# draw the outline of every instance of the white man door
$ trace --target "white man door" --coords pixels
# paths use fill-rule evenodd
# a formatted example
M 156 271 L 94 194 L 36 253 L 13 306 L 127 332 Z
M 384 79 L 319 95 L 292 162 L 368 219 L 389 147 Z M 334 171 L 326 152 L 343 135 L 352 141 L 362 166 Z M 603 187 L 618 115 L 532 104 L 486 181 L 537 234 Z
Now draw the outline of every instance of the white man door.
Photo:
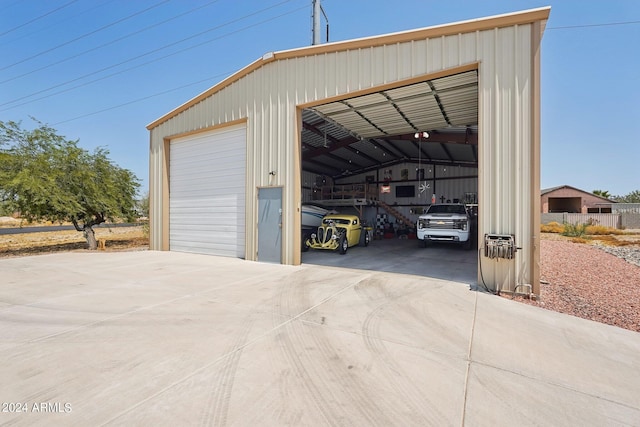
M 257 257 L 258 261 L 266 262 L 281 263 L 282 241 L 282 187 L 271 187 L 269 188 L 258 188 L 258 253 Z

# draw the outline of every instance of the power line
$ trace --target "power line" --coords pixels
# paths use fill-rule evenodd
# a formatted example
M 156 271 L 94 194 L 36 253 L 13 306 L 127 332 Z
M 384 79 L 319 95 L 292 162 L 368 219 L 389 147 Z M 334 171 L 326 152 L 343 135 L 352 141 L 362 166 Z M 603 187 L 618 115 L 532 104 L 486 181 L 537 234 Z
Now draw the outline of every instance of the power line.
M 201 46 L 246 30 L 280 18 L 284 16 L 289 15 L 307 7 L 306 5 L 293 10 L 248 26 L 239 29 L 205 41 L 189 47 L 146 62 L 87 82 L 47 95 L 42 96 L 31 100 L 2 109 L 0 112 L 6 111 L 44 99 L 80 88 L 109 78 L 150 64 Z M 36 94 L 48 91 L 50 88 L 15 100 L 0 104 L 2 106 L 16 102 L 21 99 L 28 98 Z M 68 82 L 54 87 L 64 86 Z M 76 119 L 70 119 L 69 121 Z
M 230 75 L 233 72 L 226 72 L 228 73 L 223 73 L 213 76 L 194 82 L 160 92 L 120 104 L 89 113 L 59 122 L 53 124 L 53 126 L 66 123 L 112 110 L 133 104 L 182 89 L 202 83 Z
M 50 87 L 6 102 L 0 105 L 5 106 L 52 90 L 86 78 L 119 66 L 149 55 L 207 33 L 240 21 L 291 1 L 292 0 L 286 0 L 274 5 L 263 9 L 196 34 L 148 52 L 118 63 Z M 4 111 L 52 96 L 72 90 L 76 88 L 84 86 L 143 66 L 192 49 L 219 39 L 256 26 L 295 12 L 303 8 L 302 7 L 289 12 L 248 26 L 232 32 L 197 44 L 164 56 L 109 75 L 104 77 L 51 94 L 0 110 Z
M 295 12 L 306 7 L 304 6 L 283 14 L 217 37 L 189 47 L 181 51 L 175 52 L 115 73 L 51 94 L 4 109 L 0 111 L 4 111 L 39 100 L 53 96 L 79 88 L 149 64 L 201 46 L 206 44 L 265 23 L 281 17 Z M 201 83 L 226 74 L 220 74 L 220 75 L 201 80 L 130 101 L 110 107 L 59 122 L 54 124 L 60 124 L 65 123 L 119 108 L 191 86 Z M 290 1 L 288 0 L 237 19 L 212 28 L 146 53 L 142 56 L 148 55 L 191 39 L 247 18 Z M 587 28 L 592 27 L 613 26 L 639 24 L 640 21 L 621 22 L 555 27 L 547 27 L 548 30 Z M 39 93 L 45 92 L 101 72 L 114 67 L 131 61 L 140 57 L 134 58 L 77 78 L 50 88 L 0 105 L 6 105 L 21 99 L 27 98 L 35 95 Z M 153 26 L 161 25 L 169 20 L 167 20 Z M 99 46 L 93 49 L 97 49 L 103 46 Z M 186 12 L 181 15 L 183 15 L 191 12 Z M 132 35 L 141 31 L 139 31 L 131 34 Z M 114 41 L 119 41 L 121 38 Z
M 57 8 L 37 17 L 30 20 L 25 23 L 24 23 L 6 31 L 4 33 L 0 33 L 0 37 L 1 37 L 18 29 L 28 25 L 34 22 L 54 13 L 78 1 L 79 0 L 73 0 Z
M 42 55 L 53 51 L 94 34 L 125 21 L 130 19 L 136 16 L 147 12 L 150 10 L 170 1 L 171 0 L 162 0 L 162 1 L 143 10 L 130 15 L 108 24 L 95 30 L 91 31 L 73 39 L 51 48 L 45 50 L 35 54 L 31 56 L 9 65 L 0 68 L 0 71 L 8 69 L 13 67 L 17 65 L 38 57 Z
M 628 21 L 624 22 L 617 22 L 609 23 L 593 24 L 575 25 L 569 26 L 551 27 L 545 28 L 549 30 L 568 29 L 590 28 L 595 27 L 614 26 L 629 25 L 640 24 L 640 21 Z
M 41 27 L 35 30 L 12 39 L 0 43 L 0 46 L 16 42 L 17 41 L 57 26 L 60 26 L 61 23 L 69 21 L 97 9 L 101 8 L 110 3 L 114 2 L 116 0 L 106 0 L 103 4 L 96 3 L 90 8 L 78 13 L 71 15 L 59 20 L 53 22 L 47 26 Z M 16 4 L 22 1 L 23 0 L 18 0 Z
M 220 0 L 214 0 L 203 5 L 177 15 L 165 20 L 138 30 L 95 47 L 57 61 L 14 77 L 0 81 L 0 85 L 29 75 L 68 61 L 118 42 L 128 38 L 176 19 L 199 10 L 219 1 Z

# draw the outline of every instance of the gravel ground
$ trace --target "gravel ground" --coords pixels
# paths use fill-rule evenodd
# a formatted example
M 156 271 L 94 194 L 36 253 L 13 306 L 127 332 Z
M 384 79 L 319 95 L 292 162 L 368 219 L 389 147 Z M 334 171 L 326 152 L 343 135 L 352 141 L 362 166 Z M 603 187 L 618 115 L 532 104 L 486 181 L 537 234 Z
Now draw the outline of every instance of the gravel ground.
M 640 332 L 640 245 L 620 247 L 574 243 L 564 240 L 543 240 L 541 242 L 541 272 L 540 301 L 532 301 L 519 298 L 523 302 L 583 318 Z
M 595 248 L 596 247 L 608 253 L 640 267 L 640 247 L 613 247 L 599 244 L 595 244 Z M 637 284 L 640 285 L 640 283 Z

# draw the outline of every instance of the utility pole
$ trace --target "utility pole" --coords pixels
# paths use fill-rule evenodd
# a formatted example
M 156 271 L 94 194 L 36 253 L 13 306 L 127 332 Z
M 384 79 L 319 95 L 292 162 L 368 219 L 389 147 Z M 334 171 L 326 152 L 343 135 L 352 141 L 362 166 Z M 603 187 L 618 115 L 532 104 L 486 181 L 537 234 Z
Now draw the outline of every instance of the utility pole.
M 313 9 L 312 14 L 313 19 L 312 28 L 312 44 L 315 45 L 320 44 L 320 22 L 321 4 L 321 0 L 312 0 Z
M 321 0 L 312 0 L 312 10 L 313 8 L 312 17 L 312 45 L 317 45 L 321 43 L 320 25 L 321 17 L 320 15 L 322 14 L 327 22 L 326 27 L 326 41 L 329 42 L 329 24 L 327 16 L 323 9 L 321 5 Z

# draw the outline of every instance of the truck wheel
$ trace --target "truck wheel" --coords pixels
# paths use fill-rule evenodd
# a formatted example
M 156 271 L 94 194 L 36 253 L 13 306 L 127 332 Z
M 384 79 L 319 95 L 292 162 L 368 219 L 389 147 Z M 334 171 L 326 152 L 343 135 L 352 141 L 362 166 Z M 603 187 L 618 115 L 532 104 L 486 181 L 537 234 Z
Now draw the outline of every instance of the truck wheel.
M 369 245 L 370 241 L 370 235 L 368 231 L 365 231 L 364 241 L 364 245 L 365 247 Z
M 348 241 L 345 234 L 344 233 L 340 235 L 339 242 L 339 253 L 342 255 L 346 254 L 348 249 Z
M 427 248 L 428 246 L 428 242 L 426 238 L 420 241 L 420 246 L 424 248 Z
M 309 235 L 304 234 L 302 238 L 302 245 L 301 250 L 302 252 L 306 252 L 308 251 L 310 247 L 308 243 Z

